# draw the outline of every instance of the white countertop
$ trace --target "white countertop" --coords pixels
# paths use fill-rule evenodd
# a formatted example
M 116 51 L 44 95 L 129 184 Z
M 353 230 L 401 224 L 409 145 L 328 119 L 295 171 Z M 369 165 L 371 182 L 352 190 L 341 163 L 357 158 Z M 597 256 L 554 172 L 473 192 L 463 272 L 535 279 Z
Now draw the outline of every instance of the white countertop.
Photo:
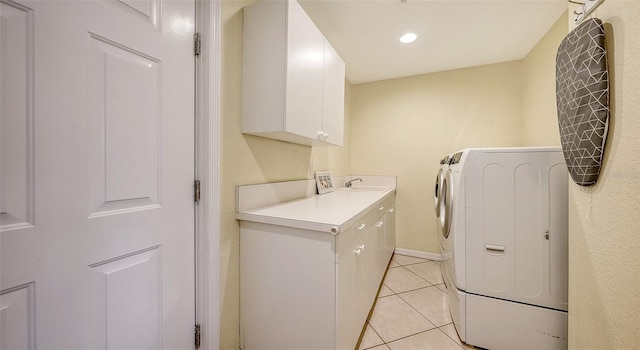
M 236 218 L 240 220 L 292 227 L 310 230 L 327 232 L 336 234 L 348 228 L 371 208 L 376 206 L 395 191 L 395 187 L 389 187 L 383 191 L 371 191 L 349 190 L 341 188 L 333 192 L 320 195 L 316 195 L 258 208 L 236 212 Z

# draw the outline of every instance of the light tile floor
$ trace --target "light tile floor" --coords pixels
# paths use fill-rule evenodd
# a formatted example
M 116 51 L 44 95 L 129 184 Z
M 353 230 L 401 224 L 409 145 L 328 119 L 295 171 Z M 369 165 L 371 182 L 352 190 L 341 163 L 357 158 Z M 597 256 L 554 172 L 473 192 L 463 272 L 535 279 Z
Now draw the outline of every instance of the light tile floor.
M 395 254 L 392 259 L 384 281 L 379 293 L 375 307 L 367 324 L 359 349 L 384 350 L 448 350 L 475 349 L 474 347 L 461 342 L 456 332 L 450 315 L 446 290 L 440 272 L 440 262 Z

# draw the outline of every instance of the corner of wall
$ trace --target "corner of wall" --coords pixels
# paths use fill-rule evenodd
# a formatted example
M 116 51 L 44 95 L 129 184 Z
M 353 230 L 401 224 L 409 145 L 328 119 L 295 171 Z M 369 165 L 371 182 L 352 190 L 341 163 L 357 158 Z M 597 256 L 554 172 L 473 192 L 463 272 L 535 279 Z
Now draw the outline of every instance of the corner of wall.
M 558 46 L 568 32 L 565 12 L 522 61 L 523 75 L 522 134 L 522 146 L 560 146 L 559 132 L 557 124 L 557 115 L 555 91 L 555 59 Z

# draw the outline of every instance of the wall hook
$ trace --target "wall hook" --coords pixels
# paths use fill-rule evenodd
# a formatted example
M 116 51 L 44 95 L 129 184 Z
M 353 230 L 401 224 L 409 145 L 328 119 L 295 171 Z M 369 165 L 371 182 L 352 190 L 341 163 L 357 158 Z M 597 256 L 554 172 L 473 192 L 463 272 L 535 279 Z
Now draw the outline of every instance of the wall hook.
M 585 0 L 585 2 L 580 2 L 569 0 L 567 1 L 570 3 L 581 5 L 581 11 L 575 10 L 572 12 L 576 15 L 575 22 L 577 24 L 579 24 L 595 10 L 599 6 L 605 1 L 603 0 Z

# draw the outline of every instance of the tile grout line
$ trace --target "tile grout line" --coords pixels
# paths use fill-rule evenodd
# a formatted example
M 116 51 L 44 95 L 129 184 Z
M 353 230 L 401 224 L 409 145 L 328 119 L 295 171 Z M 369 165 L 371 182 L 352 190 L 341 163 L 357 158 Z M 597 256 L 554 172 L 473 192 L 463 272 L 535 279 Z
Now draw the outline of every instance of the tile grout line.
M 436 330 L 438 330 L 443 333 L 448 337 L 448 336 L 445 332 L 441 330 L 437 327 L 434 328 L 419 332 L 409 335 L 396 339 L 393 340 L 389 342 L 385 342 L 384 345 L 387 345 L 394 342 L 421 334 L 429 332 Z M 456 343 L 456 345 L 460 346 Z
M 365 349 L 361 349 L 364 350 L 365 350 L 373 348 L 384 344 L 385 346 L 386 344 L 383 338 L 382 337 L 369 322 L 368 320 L 366 323 L 374 332 L 383 342 L 382 344 L 375 345 Z
M 404 265 L 392 259 L 395 263 L 400 265 L 395 267 L 389 267 L 388 270 L 394 268 L 403 267 L 418 277 L 430 284 L 429 286 L 414 289 L 405 291 L 398 293 L 394 291 L 391 287 L 387 286 L 388 289 L 392 291 L 393 294 L 385 296 L 386 297 L 393 295 L 397 296 L 435 327 L 421 332 L 420 332 L 396 339 L 389 342 L 386 342 L 371 325 L 367 322 L 380 338 L 384 343 L 376 346 L 385 345 L 390 349 L 389 344 L 393 342 L 420 334 L 432 331 L 436 329 L 443 333 L 447 337 L 453 341 L 460 349 L 464 349 L 459 343 L 443 330 L 440 328 L 453 324 L 453 322 L 448 323 L 441 326 L 436 325 L 412 305 L 403 298 L 400 294 L 427 288 L 434 287 L 441 291 L 443 291 L 437 287 L 440 283 L 435 284 L 419 275 L 405 266 L 407 266 L 419 264 L 427 262 L 434 262 L 431 260 L 427 260 L 420 262 Z
M 405 291 L 398 293 L 391 288 L 392 287 L 386 286 L 393 292 L 392 296 L 393 295 L 397 296 L 405 303 L 431 324 L 434 328 L 412 334 L 387 342 L 381 337 L 372 325 L 367 322 L 380 338 L 383 342 L 383 344 L 388 346 L 389 343 L 427 332 L 437 329 L 439 330 L 439 327 L 437 326 L 430 320 L 412 305 L 400 296 L 400 294 L 436 286 L 429 281 L 425 279 L 418 275 L 414 272 L 409 269 L 404 265 L 394 260 L 399 266 L 393 268 L 403 267 L 406 270 L 412 273 L 421 279 L 425 281 L 431 285 L 424 287 L 422 287 Z M 424 261 L 407 265 L 412 265 L 424 263 L 431 260 L 426 260 Z M 387 295 L 387 297 L 392 295 Z M 441 329 L 440 331 L 444 333 Z
M 433 283 L 425 278 L 424 278 L 413 271 L 407 268 L 407 266 L 415 265 L 429 262 L 438 264 L 440 262 L 425 259 L 424 261 L 420 262 L 403 265 L 396 261 L 396 263 L 401 266 L 397 266 L 399 267 L 403 267 L 410 272 L 424 280 L 429 283 L 433 285 L 441 284 L 443 283 L 436 283 L 438 284 Z
M 371 347 L 368 349 L 374 348 L 377 346 L 383 345 L 387 345 L 387 343 L 378 332 L 369 321 L 370 320 L 367 320 L 367 324 L 374 331 L 380 340 L 382 340 L 382 344 L 379 344 Z M 382 297 L 378 297 L 378 299 L 383 298 L 389 297 L 394 295 L 398 295 L 395 290 L 391 289 L 391 287 L 387 286 L 389 289 L 393 294 L 386 295 Z M 382 284 L 386 286 L 386 284 L 384 284 L 384 280 L 382 280 Z M 398 264 L 398 262 L 395 263 L 401 266 L 403 265 Z M 374 308 L 374 313 L 375 311 L 375 306 Z M 371 315 L 373 316 L 373 312 Z M 388 270 L 392 268 L 387 269 Z M 387 348 L 389 348 L 388 345 Z M 400 266 L 395 266 L 398 267 Z M 386 279 L 386 274 L 385 277 Z
M 435 286 L 437 284 L 434 284 L 434 283 L 419 275 L 415 272 L 407 268 L 405 268 L 417 276 L 421 278 L 429 283 L 430 283 Z M 432 261 L 427 261 L 430 262 Z M 411 264 L 414 265 L 416 264 Z
M 403 293 L 420 289 L 434 286 L 433 287 L 437 286 L 437 285 L 432 283 L 429 281 L 418 275 L 414 272 L 403 266 L 402 265 L 403 268 L 416 276 L 422 280 L 428 283 L 429 285 L 425 287 L 420 287 L 400 292 L 398 293 Z M 392 288 L 387 285 L 388 286 L 386 287 L 395 292 Z M 384 285 L 384 280 L 383 283 Z
M 388 344 L 382 337 L 376 329 L 370 323 L 367 319 L 366 324 L 373 330 L 383 343 L 381 344 L 376 345 L 366 349 L 362 349 L 365 350 L 370 349 L 381 345 L 385 345 L 386 346 Z M 382 297 L 378 297 L 378 299 L 393 296 L 398 296 L 398 294 L 391 288 L 385 284 L 383 279 L 382 284 L 384 285 L 393 293 Z M 391 268 L 405 267 L 392 259 L 392 261 L 396 262 L 399 266 L 394 267 L 390 267 L 387 269 L 387 273 Z M 386 278 L 386 273 L 385 275 L 385 280 Z M 375 311 L 375 306 L 374 308 L 374 313 Z M 387 348 L 389 348 L 388 345 Z
M 429 287 L 425 287 L 409 291 L 398 294 L 397 294 L 400 299 L 402 300 L 412 308 L 420 315 L 433 325 L 435 328 L 439 328 L 439 326 L 438 326 L 425 315 L 421 312 L 408 301 L 403 298 L 400 294 L 407 293 L 412 291 L 416 291 L 422 289 L 430 288 L 436 286 L 427 286 Z
M 373 330 L 383 343 L 377 345 L 361 350 L 365 350 L 370 349 L 381 345 L 385 345 L 387 344 L 385 341 L 376 329 L 370 324 L 369 319 L 367 319 L 366 324 L 367 325 Z M 389 290 L 391 290 L 392 294 L 376 298 L 379 299 L 389 297 L 397 294 L 395 291 L 388 286 L 384 284 L 384 280 L 383 278 L 382 285 L 386 286 Z M 387 270 L 388 273 L 388 270 L 392 268 L 390 266 Z M 375 311 L 375 306 L 374 308 L 374 313 Z M 399 264 L 400 266 L 397 267 L 403 266 Z M 370 315 L 373 316 L 373 313 Z M 386 279 L 386 275 L 385 273 L 385 277 Z M 377 306 L 377 302 L 376 300 L 376 304 Z
M 454 341 L 460 348 L 464 350 L 464 347 L 460 344 L 458 344 L 458 341 L 461 343 L 462 343 L 462 341 L 457 335 L 457 329 L 456 331 L 455 326 L 452 322 L 437 328 L 441 328 L 449 325 L 453 325 L 455 334 L 458 339 L 457 340 L 452 337 L 446 332 L 442 330 L 441 331 L 448 337 Z M 476 349 L 476 347 L 472 345 L 465 343 L 466 345 L 471 347 L 472 349 Z
M 449 335 L 448 333 L 443 331 L 444 334 L 445 332 L 445 335 L 451 339 L 457 344 L 456 339 L 454 339 L 450 336 Z M 451 325 L 454 323 L 452 322 L 442 326 L 443 327 L 450 325 Z M 454 327 L 454 332 L 455 330 L 455 325 Z M 442 327 L 437 327 L 440 328 Z

